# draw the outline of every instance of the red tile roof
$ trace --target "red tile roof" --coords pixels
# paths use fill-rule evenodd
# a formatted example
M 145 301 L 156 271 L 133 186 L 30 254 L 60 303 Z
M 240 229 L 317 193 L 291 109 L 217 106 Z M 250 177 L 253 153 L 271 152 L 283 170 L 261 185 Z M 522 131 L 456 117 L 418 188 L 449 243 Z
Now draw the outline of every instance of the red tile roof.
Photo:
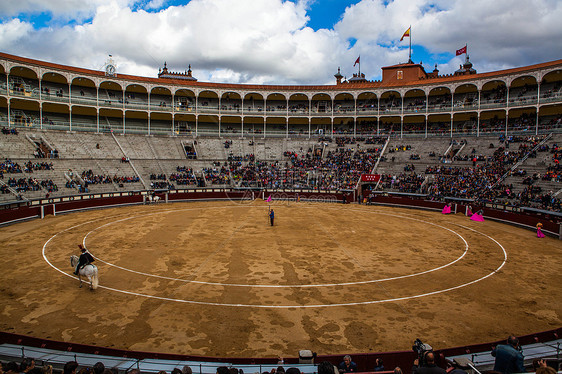
M 127 83 L 142 82 L 156 84 L 170 84 L 179 86 L 185 88 L 194 87 L 216 89 L 221 89 L 269 91 L 340 91 L 355 90 L 359 89 L 366 90 L 390 87 L 407 87 L 425 85 L 445 84 L 465 81 L 469 82 L 477 79 L 499 77 L 504 75 L 536 71 L 535 70 L 558 66 L 562 69 L 562 59 L 553 61 L 521 67 L 491 72 L 460 76 L 440 76 L 436 78 L 432 78 L 407 82 L 401 82 L 400 84 L 390 83 L 383 83 L 379 81 L 362 83 L 346 83 L 339 85 L 267 85 L 245 84 L 216 83 L 208 82 L 187 82 L 180 80 L 144 77 L 121 74 L 108 79 L 120 81 L 127 81 Z M 105 72 L 58 64 L 12 55 L 0 52 L 0 57 L 9 60 L 34 65 L 45 68 L 45 67 L 79 74 L 80 73 L 91 76 L 105 77 Z

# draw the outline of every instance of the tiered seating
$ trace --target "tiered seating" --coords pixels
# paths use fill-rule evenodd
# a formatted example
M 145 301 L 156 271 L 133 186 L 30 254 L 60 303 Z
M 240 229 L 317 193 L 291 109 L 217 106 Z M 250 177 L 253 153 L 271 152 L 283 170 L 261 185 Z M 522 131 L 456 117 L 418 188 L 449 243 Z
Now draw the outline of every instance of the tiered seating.
M 148 137 L 147 140 L 148 144 L 151 145 L 156 155 L 157 159 L 161 160 L 168 159 L 181 159 L 185 158 L 185 154 L 182 148 L 180 140 L 176 138 L 162 137 Z
M 111 134 L 100 134 L 102 133 L 94 134 L 87 134 L 77 133 L 72 135 L 81 141 L 82 145 L 93 158 L 110 159 L 121 158 L 123 154 Z
M 220 139 L 216 138 L 199 138 L 197 141 L 197 145 L 198 157 L 203 160 L 225 160 L 228 149 L 225 149 L 224 144 L 225 140 Z
M 146 136 L 127 135 L 123 136 L 116 136 L 119 143 L 123 149 L 125 156 L 131 159 L 147 159 L 152 160 L 156 158 L 152 147 L 148 142 Z
M 201 137 L 194 139 L 199 156 L 198 160 L 187 160 L 179 138 L 163 136 L 125 135 L 98 134 L 22 129 L 18 135 L 1 134 L 11 140 L 0 142 L 0 156 L 10 157 L 21 164 L 34 160 L 34 145 L 28 138 L 43 142 L 58 150 L 60 159 L 53 159 L 54 170 L 42 170 L 30 175 L 23 173 L 24 178 L 37 178 L 38 182 L 50 180 L 58 186 L 58 191 L 51 191 L 52 195 L 74 194 L 83 181 L 75 176 L 89 170 L 111 183 L 89 184 L 89 192 L 98 192 L 141 189 L 150 187 L 151 176 L 162 176 L 163 188 L 193 188 L 203 185 L 210 187 L 225 186 L 252 186 L 272 188 L 354 189 L 360 176 L 371 171 L 387 138 L 362 138 L 354 139 L 350 136 L 302 140 L 282 139 L 219 138 Z M 507 145 L 501 137 L 483 137 L 451 140 L 447 138 L 392 138 L 376 172 L 385 176 L 381 187 L 404 192 L 420 192 L 421 183 L 430 193 L 432 184 L 438 183 L 445 170 L 466 175 L 495 167 L 494 175 L 481 176 L 487 185 L 493 184 L 527 152 L 518 150 L 528 141 L 521 142 L 515 138 L 508 139 L 509 148 L 498 153 L 498 148 Z M 550 150 L 562 140 L 560 135 L 555 135 L 534 158 L 529 158 L 501 185 L 504 190 L 501 194 L 489 195 L 490 199 L 508 199 L 511 204 L 517 198 L 523 198 L 533 206 L 542 207 L 545 192 L 560 190 L 558 173 L 551 170 L 548 178 L 543 179 L 554 162 Z M 23 192 L 25 197 L 43 197 L 48 189 L 41 187 L 39 191 Z M 76 181 L 66 188 L 70 168 Z M 459 197 L 480 197 L 474 189 L 469 196 L 465 194 Z M 528 178 L 534 175 L 533 188 L 529 188 Z M 519 169 L 527 171 L 527 176 L 519 176 Z M 4 194 L 3 199 L 15 198 L 13 194 Z M 190 171 L 185 173 L 178 172 L 178 166 Z M 476 169 L 473 164 L 473 157 L 477 158 Z M 134 183 L 124 183 L 134 178 Z
M 46 131 L 39 133 L 35 132 L 31 134 L 37 134 L 47 140 L 50 145 L 58 150 L 60 158 L 77 159 L 85 159 L 93 157 L 88 148 L 83 142 L 83 137 L 72 133 L 62 132 Z
M 33 153 L 36 148 L 25 136 L 26 133 L 20 129 L 17 135 L 13 134 L 0 134 L 0 155 L 3 159 L 8 158 L 26 158 L 33 157 Z

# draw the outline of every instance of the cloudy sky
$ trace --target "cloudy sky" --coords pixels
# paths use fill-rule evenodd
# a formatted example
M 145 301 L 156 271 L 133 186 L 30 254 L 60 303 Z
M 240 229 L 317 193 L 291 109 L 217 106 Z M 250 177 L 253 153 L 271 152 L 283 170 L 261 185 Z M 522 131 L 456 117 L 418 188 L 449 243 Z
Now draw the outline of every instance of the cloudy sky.
M 412 25 L 412 61 L 422 63 L 428 72 L 437 64 L 441 73 L 452 73 L 464 59 L 464 55 L 455 57 L 455 51 L 467 44 L 471 61 L 479 72 L 483 72 L 538 63 L 562 58 L 562 0 L 236 0 L 0 0 L 0 51 L 7 53 L 68 65 L 101 70 L 108 55 L 112 53 L 119 73 L 155 77 L 165 60 L 172 71 L 184 71 L 190 63 L 195 75 L 200 81 L 265 84 L 333 84 L 338 66 L 343 75 L 349 77 L 359 69 L 353 64 L 360 55 L 361 71 L 370 79 L 380 79 L 381 67 L 408 61 L 409 38 L 399 41 L 403 33 Z

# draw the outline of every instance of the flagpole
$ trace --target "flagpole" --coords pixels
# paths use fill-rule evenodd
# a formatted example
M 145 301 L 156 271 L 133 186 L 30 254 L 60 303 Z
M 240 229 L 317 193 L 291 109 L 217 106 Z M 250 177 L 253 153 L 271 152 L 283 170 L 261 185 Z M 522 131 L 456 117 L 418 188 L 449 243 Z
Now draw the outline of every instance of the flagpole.
M 361 75 L 360 70 L 360 54 L 359 56 L 359 65 L 358 63 L 359 67 L 359 72 L 358 77 L 362 76 Z
M 412 37 L 411 24 L 409 27 L 409 63 L 412 63 L 411 56 L 411 43 Z

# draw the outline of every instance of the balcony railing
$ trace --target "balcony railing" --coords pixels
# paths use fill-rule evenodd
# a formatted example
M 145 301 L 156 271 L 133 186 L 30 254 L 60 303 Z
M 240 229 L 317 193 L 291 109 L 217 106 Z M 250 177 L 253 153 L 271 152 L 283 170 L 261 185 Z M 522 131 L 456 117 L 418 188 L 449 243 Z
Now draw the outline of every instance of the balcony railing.
M 58 102 L 69 103 L 69 96 L 66 94 L 52 94 L 42 93 L 41 96 L 41 100 L 45 101 Z
M 380 115 L 397 114 L 401 114 L 402 112 L 401 108 L 397 107 L 393 107 L 391 108 L 381 108 L 380 113 Z
M 100 99 L 99 102 L 99 106 L 101 107 L 105 107 L 122 109 L 123 107 L 123 103 L 118 100 L 112 99 Z
M 73 104 L 77 104 L 94 105 L 94 107 L 97 103 L 97 99 L 95 97 L 81 96 L 72 95 L 71 98 L 71 103 Z
M 217 114 L 219 113 L 219 109 L 218 106 L 200 106 L 198 107 L 197 108 L 197 112 L 200 113 L 204 113 Z
M 553 91 L 543 92 L 537 101 L 536 93 L 519 97 L 510 97 L 508 102 L 506 98 L 482 100 L 479 106 L 477 100 L 468 103 L 463 100 L 456 101 L 452 107 L 450 103 L 444 104 L 429 104 L 426 111 L 425 105 L 420 105 L 413 107 L 405 106 L 403 112 L 401 107 L 383 107 L 379 109 L 374 106 L 341 107 L 332 109 L 331 107 L 319 111 L 315 103 L 309 108 L 298 108 L 293 110 L 275 106 L 269 106 L 265 111 L 263 106 L 257 104 L 240 106 L 224 105 L 219 108 L 218 103 L 211 103 L 207 105 L 200 104 L 196 109 L 194 105 L 185 106 L 157 103 L 151 103 L 150 108 L 147 102 L 126 99 L 123 104 L 123 99 L 114 96 L 97 99 L 87 95 L 80 95 L 75 93 L 71 96 L 65 93 L 58 95 L 53 92 L 49 94 L 44 92 L 40 93 L 38 87 L 33 87 L 28 85 L 15 87 L 4 83 L 0 83 L 0 95 L 5 95 L 9 92 L 10 96 L 31 99 L 41 99 L 42 101 L 93 106 L 98 105 L 105 108 L 128 109 L 146 111 L 167 112 L 202 114 L 246 116 L 301 117 L 351 117 L 426 114 L 512 108 L 534 106 L 539 104 L 562 103 L 562 91 Z
M 26 90 L 28 89 L 10 89 L 10 95 L 14 96 L 30 98 L 39 98 L 39 93 L 38 89 Z
M 513 98 L 510 98 L 509 103 L 509 107 L 524 106 L 532 105 L 536 105 L 537 101 L 537 97 L 538 96 L 535 95 L 531 96 L 525 96 Z
M 455 104 L 454 108 L 453 106 L 453 111 L 458 112 L 464 111 L 477 110 L 478 108 L 478 104 L 476 103 L 458 103 L 460 104 Z
M 505 108 L 506 106 L 506 100 L 490 100 L 484 101 L 485 100 L 481 101 L 480 107 L 481 109 L 494 108 Z
M 404 109 L 404 113 L 425 113 L 426 111 L 425 105 L 423 106 L 409 107 L 405 107 Z
M 310 116 L 323 117 L 331 116 L 332 114 L 331 108 L 330 110 L 320 111 L 313 109 L 310 114 Z
M 545 103 L 549 103 L 554 102 L 561 101 L 562 97 L 562 93 L 560 92 L 555 92 L 557 93 L 545 94 L 542 97 L 541 95 L 540 102 L 541 104 Z
M 125 104 L 125 109 L 131 109 L 148 110 L 148 104 L 146 103 L 138 102 L 134 102 L 126 101 Z
M 434 105 L 429 105 L 428 108 L 428 113 L 443 112 L 450 112 L 451 110 L 451 106 L 450 104 L 444 105 L 446 104 L 436 104 Z

